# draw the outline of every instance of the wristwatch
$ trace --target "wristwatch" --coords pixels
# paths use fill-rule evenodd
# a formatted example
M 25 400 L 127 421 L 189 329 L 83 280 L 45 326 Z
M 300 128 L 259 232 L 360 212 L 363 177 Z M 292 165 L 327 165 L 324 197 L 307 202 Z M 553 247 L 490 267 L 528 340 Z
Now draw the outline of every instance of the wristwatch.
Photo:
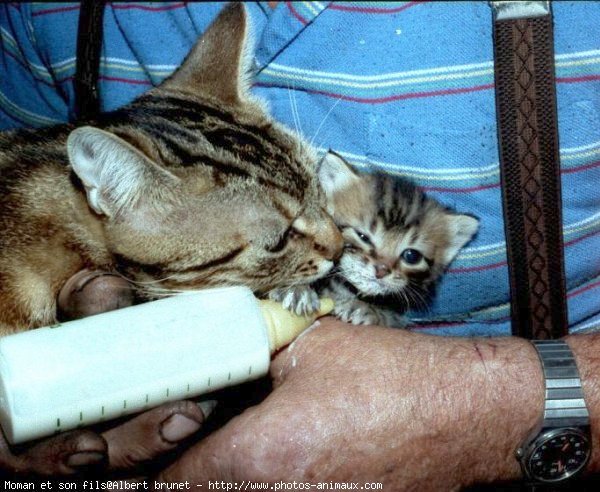
M 532 342 L 541 360 L 545 381 L 545 401 L 543 417 L 515 453 L 526 477 L 534 482 L 559 484 L 571 479 L 585 469 L 591 454 L 591 440 L 589 414 L 584 399 L 579 375 L 573 354 L 568 345 L 563 340 L 536 340 Z

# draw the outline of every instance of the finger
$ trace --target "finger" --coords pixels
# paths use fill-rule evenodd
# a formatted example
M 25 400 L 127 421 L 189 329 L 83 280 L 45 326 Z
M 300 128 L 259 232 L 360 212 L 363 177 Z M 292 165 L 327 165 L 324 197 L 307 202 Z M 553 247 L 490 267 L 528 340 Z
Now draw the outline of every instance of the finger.
M 103 436 L 108 443 L 109 453 L 109 466 L 114 469 L 130 468 L 147 462 L 176 447 L 179 443 L 197 432 L 216 404 L 214 401 L 206 401 L 199 404 L 189 401 L 180 401 L 168 403 L 144 413 L 123 424 L 104 433 Z
M 290 476 L 286 467 L 296 458 L 293 453 L 285 453 L 289 438 L 285 425 L 280 425 L 281 422 L 288 422 L 291 414 L 296 409 L 281 402 L 280 398 L 272 399 L 273 393 L 259 406 L 249 408 L 231 420 L 223 427 L 209 435 L 180 455 L 177 460 L 154 477 L 156 490 L 165 490 L 165 484 L 188 481 L 195 485 L 203 484 L 209 481 L 219 480 L 232 482 L 241 478 L 254 481 L 267 481 L 276 477 Z
M 234 438 L 235 434 L 230 431 L 232 425 L 238 418 L 234 418 L 223 428 L 208 436 L 181 455 L 176 461 L 154 478 L 154 484 L 167 484 L 189 480 L 192 484 L 197 485 L 209 480 L 233 480 L 233 465 L 237 460 L 236 456 L 244 457 L 244 450 L 238 448 L 240 442 Z M 250 448 L 245 455 L 250 456 Z
M 84 269 L 69 278 L 60 291 L 57 300 L 59 318 L 65 320 L 76 319 L 132 305 L 134 301 L 133 290 L 129 284 L 124 278 L 112 273 L 101 271 Z
M 96 469 L 106 467 L 108 452 L 106 441 L 100 436 L 90 431 L 85 430 L 66 433 L 41 441 L 17 456 L 13 456 L 13 471 L 17 473 L 23 473 L 45 475 L 61 475 L 78 473 L 92 468 Z

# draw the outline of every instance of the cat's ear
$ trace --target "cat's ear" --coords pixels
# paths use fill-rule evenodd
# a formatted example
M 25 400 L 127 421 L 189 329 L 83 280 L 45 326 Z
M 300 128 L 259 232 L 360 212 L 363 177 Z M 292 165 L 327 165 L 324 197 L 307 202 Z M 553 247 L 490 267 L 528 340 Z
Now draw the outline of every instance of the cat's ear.
M 160 86 L 164 88 L 173 88 L 190 92 L 208 94 L 231 104 L 236 104 L 246 99 L 249 86 L 248 74 L 249 70 L 249 58 L 247 53 L 248 21 L 245 8 L 242 2 L 233 2 L 226 6 L 196 43 L 180 67 L 167 79 Z
M 75 129 L 70 134 L 67 141 L 67 150 L 71 166 L 84 185 L 89 205 L 95 212 L 111 217 L 117 216 L 127 208 L 133 206 L 144 196 L 152 195 L 178 182 L 179 178 L 153 163 L 137 149 L 122 139 L 108 132 L 92 127 L 87 126 Z
M 318 171 L 319 180 L 328 198 L 332 198 L 336 192 L 345 188 L 360 179 L 355 172 L 343 158 L 333 151 L 329 151 L 323 158 L 319 164 Z
M 473 216 L 450 213 L 446 213 L 447 228 L 447 232 L 449 239 L 449 243 L 444 254 L 444 261 L 446 265 L 452 261 L 462 247 L 471 240 L 478 230 L 479 226 L 479 220 Z

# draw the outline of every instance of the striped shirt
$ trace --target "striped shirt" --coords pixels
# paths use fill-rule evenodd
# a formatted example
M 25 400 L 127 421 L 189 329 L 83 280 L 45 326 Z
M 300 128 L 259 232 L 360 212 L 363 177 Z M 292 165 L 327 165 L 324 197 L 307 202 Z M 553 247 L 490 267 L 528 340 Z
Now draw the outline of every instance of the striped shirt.
M 460 252 L 441 281 L 430 310 L 410 313 L 415 328 L 433 333 L 457 335 L 497 335 L 510 333 L 509 287 L 500 190 L 495 114 L 491 9 L 487 2 L 282 2 L 272 11 L 265 2 L 246 4 L 253 24 L 256 78 L 254 91 L 268 101 L 274 116 L 307 136 L 322 151 L 332 147 L 360 169 L 378 168 L 395 175 L 408 177 L 446 205 L 478 216 L 482 222 L 478 236 Z M 572 331 L 600 328 L 600 55 L 600 2 L 554 2 L 556 67 L 569 318 Z M 47 125 L 70 120 L 73 115 L 76 32 L 79 7 L 77 3 L 11 3 L 0 6 L 0 128 Z M 223 4 L 172 2 L 107 3 L 100 73 L 100 92 L 104 111 L 119 107 L 162 80 L 180 63 L 194 42 L 218 12 Z

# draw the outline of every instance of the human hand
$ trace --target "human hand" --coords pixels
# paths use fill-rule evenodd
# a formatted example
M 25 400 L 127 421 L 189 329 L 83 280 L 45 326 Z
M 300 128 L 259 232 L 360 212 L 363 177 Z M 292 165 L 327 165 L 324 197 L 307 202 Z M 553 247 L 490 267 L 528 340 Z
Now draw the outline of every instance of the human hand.
M 386 490 L 450 490 L 475 482 L 519 477 L 519 468 L 514 456 L 515 445 L 521 441 L 535 421 L 543 400 L 543 384 L 536 354 L 526 341 L 515 339 L 465 339 L 434 337 L 386 328 L 350 326 L 330 318 L 323 318 L 318 327 L 301 336 L 290 348 L 278 354 L 271 367 L 275 389 L 263 403 L 250 409 L 190 449 L 157 478 L 165 482 L 247 481 L 258 482 L 380 482 Z M 506 379 L 520 381 L 525 370 L 532 381 L 514 393 Z
M 19 446 L 17 451 L 11 449 L 0 432 L 0 475 L 17 478 L 21 476 L 41 476 L 54 477 L 89 472 L 108 472 L 123 471 L 134 477 L 139 468 L 165 453 L 175 450 L 178 444 L 199 430 L 204 420 L 214 407 L 214 402 L 209 401 L 198 404 L 188 401 L 178 401 L 165 404 L 135 417 L 124 423 L 111 428 L 101 433 L 96 433 L 90 430 L 81 430 L 63 433 L 28 446 Z
M 58 317 L 62 320 L 72 320 L 130 306 L 134 303 L 134 290 L 127 280 L 117 274 L 98 270 L 82 269 L 68 279 L 62 287 L 57 297 L 57 305 Z
M 99 472 L 126 471 L 132 475 L 138 467 L 176 448 L 178 444 L 197 431 L 214 407 L 214 402 L 204 402 L 199 405 L 188 401 L 167 403 L 101 433 L 85 430 L 64 433 L 35 443 L 11 448 L 0 432 L 0 475 L 9 474 L 16 477 L 33 475 L 48 476 L 70 475 L 87 471 Z M 63 287 L 58 297 L 58 303 L 62 314 L 68 319 L 79 318 L 130 305 L 133 301 L 132 291 L 126 281 L 115 275 L 99 271 L 82 270 L 69 279 Z

